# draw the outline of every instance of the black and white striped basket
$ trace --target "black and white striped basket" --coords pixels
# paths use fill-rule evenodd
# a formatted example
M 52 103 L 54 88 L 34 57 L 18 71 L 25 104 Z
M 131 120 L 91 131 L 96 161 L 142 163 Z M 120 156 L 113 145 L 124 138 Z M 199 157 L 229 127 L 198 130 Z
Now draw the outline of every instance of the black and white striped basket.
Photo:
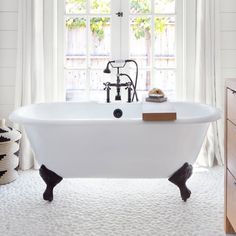
M 15 180 L 18 176 L 17 168 L 19 164 L 18 151 L 19 153 L 19 142 L 21 138 L 21 133 L 18 131 L 5 125 L 5 120 L 3 119 L 1 120 L 0 121 L 0 185 L 6 184 L 11 182 Z

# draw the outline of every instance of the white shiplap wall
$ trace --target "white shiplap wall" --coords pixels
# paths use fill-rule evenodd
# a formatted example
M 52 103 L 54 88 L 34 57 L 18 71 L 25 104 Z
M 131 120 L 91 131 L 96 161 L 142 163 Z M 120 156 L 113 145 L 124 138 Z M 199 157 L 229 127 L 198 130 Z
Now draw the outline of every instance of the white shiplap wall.
M 221 6 L 220 7 L 221 29 L 221 59 L 222 73 L 223 79 L 230 78 L 236 78 L 236 0 L 221 0 L 220 2 Z
M 16 59 L 17 37 L 17 18 L 18 0 L 0 0 L 0 118 L 7 118 L 9 114 L 13 109 L 14 105 L 15 75 L 16 77 Z

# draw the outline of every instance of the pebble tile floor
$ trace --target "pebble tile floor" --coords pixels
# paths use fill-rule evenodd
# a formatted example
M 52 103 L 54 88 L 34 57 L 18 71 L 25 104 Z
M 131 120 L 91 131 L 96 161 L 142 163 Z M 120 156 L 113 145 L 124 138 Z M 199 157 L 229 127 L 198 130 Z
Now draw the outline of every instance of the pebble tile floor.
M 179 195 L 179 190 L 165 179 L 65 179 L 55 188 L 54 195 L 54 201 L 50 203 L 43 201 L 42 196 L 45 186 L 37 171 L 33 170 L 21 172 L 17 180 L 8 185 L 0 186 L 0 236 L 140 236 L 221 236 L 225 235 L 223 227 L 224 203 L 224 186 L 223 167 L 215 167 L 211 169 L 201 168 L 195 168 L 193 175 L 187 183 L 192 192 L 192 196 L 186 203 L 182 201 Z

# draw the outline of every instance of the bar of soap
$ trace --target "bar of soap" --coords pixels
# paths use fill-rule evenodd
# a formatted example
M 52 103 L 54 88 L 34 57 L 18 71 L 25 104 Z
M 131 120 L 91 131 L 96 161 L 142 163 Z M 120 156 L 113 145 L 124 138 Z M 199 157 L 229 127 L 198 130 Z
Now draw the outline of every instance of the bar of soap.
M 155 102 L 160 103 L 168 101 L 167 100 L 167 98 L 165 97 L 152 97 L 150 96 L 146 98 L 146 102 Z
M 149 96 L 147 97 L 152 98 L 163 98 L 165 96 L 161 94 L 149 94 Z

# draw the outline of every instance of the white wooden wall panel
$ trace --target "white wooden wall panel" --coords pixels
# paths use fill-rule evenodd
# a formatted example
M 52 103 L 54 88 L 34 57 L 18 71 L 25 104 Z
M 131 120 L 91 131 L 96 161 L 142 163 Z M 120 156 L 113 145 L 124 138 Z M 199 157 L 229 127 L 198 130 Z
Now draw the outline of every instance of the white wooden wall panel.
M 18 14 L 15 12 L 0 12 L 0 30 L 8 30 L 6 31 L 13 30 L 17 30 L 17 26 Z
M 13 111 L 14 107 L 13 105 L 1 105 L 0 103 L 0 119 L 3 118 L 7 119 L 12 111 Z M 11 123 L 9 122 L 7 122 L 7 125 L 11 125 Z
M 221 30 L 224 31 L 235 31 L 236 29 L 236 13 L 221 13 Z
M 15 68 L 0 68 L 0 87 L 3 86 L 15 86 L 16 71 Z
M 16 49 L 17 45 L 17 31 L 0 31 L 0 49 Z
M 236 31 L 230 31 L 226 32 L 221 32 L 221 49 L 223 50 L 227 49 L 229 50 L 236 49 Z
M 223 68 L 222 70 L 222 74 L 223 78 L 226 78 L 224 79 L 229 78 L 236 78 L 236 68 Z
M 222 75 L 223 79 L 230 78 L 236 78 L 236 0 L 220 0 L 220 14 L 219 12 L 221 19 L 221 57 Z
M 232 12 L 236 12 L 236 1 L 234 0 L 221 0 L 220 2 L 220 6 L 221 12 L 227 12 L 231 13 Z
M 14 104 L 14 89 L 16 88 L 12 87 L 6 87 L 2 86 L 1 88 L 0 86 L 0 104 L 3 105 L 8 105 L 10 106 Z
M 3 67 L 16 67 L 16 49 L 0 49 L 0 68 Z
M 0 11 L 13 12 L 17 12 L 18 4 L 18 0 L 0 0 Z
M 13 111 L 14 105 L 15 80 L 16 76 L 16 59 L 17 43 L 18 11 L 18 0 L 0 0 L 0 118 L 8 118 L 9 114 Z
M 222 68 L 236 68 L 236 50 L 222 50 L 221 54 Z

